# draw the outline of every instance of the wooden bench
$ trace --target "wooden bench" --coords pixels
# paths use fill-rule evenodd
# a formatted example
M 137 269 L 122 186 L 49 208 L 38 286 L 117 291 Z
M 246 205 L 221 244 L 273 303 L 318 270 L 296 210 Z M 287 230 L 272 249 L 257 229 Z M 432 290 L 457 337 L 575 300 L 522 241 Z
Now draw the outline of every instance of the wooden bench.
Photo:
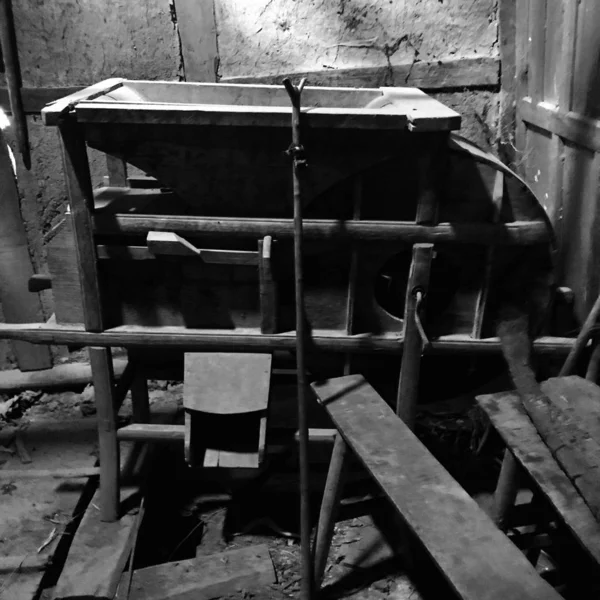
M 332 419 L 339 433 L 334 450 L 320 516 L 315 549 L 315 578 L 320 585 L 329 549 L 341 484 L 341 475 L 347 447 L 355 453 L 432 559 L 458 597 L 464 600 L 557 600 L 561 596 L 538 575 L 533 566 L 431 454 L 361 375 L 351 375 L 313 384 L 312 388 Z

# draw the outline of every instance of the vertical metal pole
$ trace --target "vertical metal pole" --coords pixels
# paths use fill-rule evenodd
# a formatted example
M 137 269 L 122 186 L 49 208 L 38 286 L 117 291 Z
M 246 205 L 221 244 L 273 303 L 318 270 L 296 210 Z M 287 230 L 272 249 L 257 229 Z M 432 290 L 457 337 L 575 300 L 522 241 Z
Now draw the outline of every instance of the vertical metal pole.
M 306 166 L 300 141 L 300 109 L 301 93 L 307 79 L 303 79 L 296 88 L 287 77 L 283 82 L 292 102 L 292 144 L 287 152 L 293 160 L 294 244 L 296 326 L 296 352 L 299 442 L 300 484 L 300 511 L 301 533 L 302 577 L 301 591 L 303 600 L 311 600 L 313 596 L 313 582 L 310 539 L 310 509 L 308 447 L 308 430 L 306 400 L 305 353 L 305 322 L 302 247 L 303 232 L 302 215 L 302 192 L 301 183 L 302 171 Z

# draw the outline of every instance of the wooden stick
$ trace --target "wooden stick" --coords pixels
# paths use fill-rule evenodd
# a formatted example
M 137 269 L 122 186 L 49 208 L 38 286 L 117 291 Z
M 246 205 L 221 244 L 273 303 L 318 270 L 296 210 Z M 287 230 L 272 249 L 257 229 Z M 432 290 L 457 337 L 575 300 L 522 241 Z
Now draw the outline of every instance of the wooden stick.
M 493 508 L 493 520 L 500 529 L 505 530 L 507 521 L 507 516 L 510 510 L 514 505 L 518 490 L 520 467 L 510 450 L 505 449 L 501 470 L 494 495 Z
M 118 520 L 119 500 L 119 446 L 117 438 L 116 415 L 114 408 L 114 398 L 112 358 L 107 348 L 89 347 L 90 363 L 92 367 L 98 426 L 99 444 L 99 456 L 101 473 L 100 478 L 100 517 L 102 521 L 112 522 Z
M 565 376 L 571 374 L 574 370 L 581 355 L 588 343 L 594 328 L 600 316 L 600 294 L 596 300 L 570 352 L 558 376 Z
M 11 111 L 15 120 L 17 145 L 27 171 L 31 168 L 31 160 L 26 116 L 23 106 L 21 91 L 21 77 L 17 46 L 11 4 L 11 0 L 0 0 L 0 45 L 6 70 L 6 77 L 10 101 Z
M 429 281 L 429 276 L 433 254 L 433 244 L 418 244 L 413 247 L 413 255 L 406 294 L 404 322 L 404 344 L 397 396 L 396 412 L 411 429 L 416 415 L 421 358 L 424 350 L 424 341 L 420 334 L 417 322 L 417 294 L 426 295 Z
M 288 152 L 293 160 L 294 234 L 295 297 L 296 319 L 296 351 L 298 407 L 300 481 L 300 503 L 302 570 L 302 597 L 306 600 L 313 598 L 313 580 L 310 541 L 311 526 L 310 517 L 310 488 L 308 456 L 308 431 L 305 359 L 305 321 L 303 267 L 303 256 L 302 185 L 301 187 L 302 171 L 306 166 L 303 149 L 300 140 L 300 118 L 301 94 L 307 79 L 302 79 L 296 88 L 288 78 L 283 82 L 292 104 L 292 144 Z
M 153 345 L 163 348 L 175 348 L 193 351 L 225 351 L 248 352 L 282 350 L 294 350 L 296 342 L 296 333 L 262 334 L 257 331 L 238 333 L 168 327 L 120 326 L 100 332 L 90 332 L 77 325 L 35 324 L 10 324 L 0 323 L 0 339 L 19 339 L 38 344 L 50 344 L 137 348 Z M 403 337 L 397 332 L 377 335 L 367 334 L 346 335 L 337 331 L 321 331 L 312 333 L 310 345 L 317 349 L 332 352 L 375 353 L 397 354 L 403 351 Z M 493 337 L 475 340 L 466 334 L 453 334 L 431 339 L 428 353 L 488 354 L 499 354 L 502 350 L 499 338 Z M 533 351 L 539 354 L 568 354 L 575 342 L 575 338 L 544 336 L 533 341 Z
M 500 224 L 486 223 L 441 223 L 436 225 L 418 224 L 413 222 L 359 221 L 321 220 L 304 220 L 303 225 L 304 238 L 328 241 L 345 239 L 373 242 L 385 241 L 397 244 L 399 238 L 406 243 L 448 243 L 452 242 L 469 244 L 523 246 L 549 243 L 550 235 L 547 223 L 542 221 L 531 221 Z M 118 235 L 123 234 L 144 235 L 150 230 L 161 231 L 172 231 L 192 237 L 212 235 L 218 236 L 225 235 L 236 237 L 262 237 L 269 235 L 279 239 L 292 238 L 294 233 L 294 222 L 289 219 L 254 219 L 220 218 L 187 216 L 183 217 L 156 215 L 134 215 L 118 214 L 104 215 L 100 213 L 94 216 L 93 222 L 95 233 L 102 235 Z

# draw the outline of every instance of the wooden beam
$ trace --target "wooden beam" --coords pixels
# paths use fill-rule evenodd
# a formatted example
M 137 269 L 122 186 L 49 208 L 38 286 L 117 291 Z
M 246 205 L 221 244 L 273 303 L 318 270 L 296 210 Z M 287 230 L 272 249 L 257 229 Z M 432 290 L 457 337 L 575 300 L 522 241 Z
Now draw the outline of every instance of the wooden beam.
M 504 162 L 508 164 L 513 164 L 515 158 L 514 153 L 516 117 L 516 6 L 517 0 L 499 0 L 498 7 L 499 35 L 499 42 L 501 69 L 500 112 L 499 153 Z
M 0 299 L 5 320 L 9 322 L 40 322 L 43 317 L 40 295 L 28 292 L 29 279 L 34 274 L 29 251 L 27 237 L 21 213 L 19 193 L 8 150 L 8 145 L 0 129 Z M 16 340 L 13 346 L 20 371 L 31 371 L 50 368 L 52 364 L 50 349 L 42 347 L 35 347 Z
M 200 351 L 233 350 L 240 352 L 272 351 L 276 349 L 289 350 L 295 348 L 295 333 L 261 334 L 258 329 L 249 329 L 236 333 L 231 330 L 208 330 L 167 327 L 121 326 L 98 332 L 88 332 L 80 325 L 39 324 L 10 324 L 0 323 L 0 339 L 21 339 L 32 343 L 135 348 L 153 345 L 160 347 Z M 393 354 L 402 352 L 403 340 L 396 334 L 373 335 L 369 334 L 346 335 L 336 331 L 314 330 L 311 336 L 311 345 L 324 351 L 361 353 L 382 352 Z M 498 354 L 501 350 L 499 338 L 474 339 L 469 335 L 454 334 L 430 340 L 429 353 L 455 353 L 470 354 L 487 353 Z M 574 338 L 548 337 L 534 339 L 533 351 L 544 354 L 568 354 L 574 343 Z
M 180 39 L 184 73 L 186 81 L 217 82 L 218 78 L 219 58 L 217 40 L 217 30 L 215 20 L 215 13 L 214 0 L 174 0 L 177 23 Z
M 376 87 L 390 84 L 401 87 L 407 86 L 430 90 L 438 90 L 470 87 L 489 87 L 496 88 L 500 82 L 500 60 L 494 57 L 468 57 L 455 60 L 426 62 L 414 62 L 389 66 L 363 67 L 344 69 L 331 69 L 286 73 L 278 73 L 237 77 L 226 77 L 221 79 L 221 83 L 249 83 L 280 84 L 285 76 L 295 80 L 304 77 L 308 78 L 310 86 Z
M 303 224 L 305 238 L 331 241 L 346 239 L 368 242 L 390 242 L 397 243 L 400 238 L 404 244 L 458 242 L 468 244 L 499 245 L 532 245 L 550 242 L 550 231 L 546 221 L 532 221 L 495 224 L 487 223 L 442 223 L 435 225 L 423 225 L 412 222 L 315 220 L 306 219 Z M 253 219 L 219 218 L 187 216 L 183 217 L 156 215 L 131 215 L 121 214 L 109 215 L 95 214 L 93 220 L 95 233 L 101 235 L 114 235 L 125 234 L 144 235 L 148 230 L 171 231 L 190 237 L 212 235 L 225 235 L 239 238 L 271 235 L 278 238 L 291 238 L 293 234 L 293 219 Z

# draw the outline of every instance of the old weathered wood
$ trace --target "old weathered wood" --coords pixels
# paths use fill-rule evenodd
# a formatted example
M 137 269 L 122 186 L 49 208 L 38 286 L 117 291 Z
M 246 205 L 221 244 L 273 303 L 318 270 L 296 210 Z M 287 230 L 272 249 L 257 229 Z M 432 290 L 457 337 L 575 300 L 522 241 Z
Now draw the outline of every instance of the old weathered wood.
M 0 372 L 0 390 L 4 392 L 12 392 L 27 389 L 46 389 L 76 387 L 85 385 L 91 382 L 92 376 L 90 365 L 83 363 L 69 363 L 55 366 L 49 369 L 24 373 L 17 370 L 6 370 Z M 122 359 L 114 359 L 114 370 L 115 378 L 119 379 L 125 368 L 127 361 Z
M 99 456 L 101 473 L 100 480 L 100 517 L 102 521 L 113 522 L 119 518 L 119 446 L 116 433 L 116 414 L 114 406 L 114 374 L 110 349 L 94 347 L 89 347 L 89 357 L 93 377 L 94 397 L 97 413 L 99 443 Z
M 343 238 L 368 241 L 397 241 L 400 237 L 407 243 L 446 243 L 453 242 L 469 244 L 498 245 L 531 245 L 544 243 L 549 240 L 547 224 L 541 221 L 516 222 L 495 225 L 488 223 L 441 223 L 435 226 L 421 225 L 412 222 L 354 221 L 315 220 L 307 219 L 303 222 L 306 239 L 334 240 Z M 293 221 L 286 219 L 250 219 L 163 216 L 159 215 L 129 215 L 120 214 L 107 216 L 95 215 L 94 228 L 98 234 L 107 235 L 124 233 L 131 234 L 144 234 L 149 230 L 171 230 L 179 234 L 193 236 L 222 234 L 239 237 L 272 235 L 278 238 L 290 238 L 293 234 Z
M 43 123 L 47 125 L 59 125 L 67 113 L 79 102 L 85 99 L 91 99 L 114 90 L 122 86 L 125 80 L 118 78 L 113 78 L 102 81 L 94 85 L 80 89 L 67 96 L 61 97 L 45 108 L 41 111 Z
M 261 322 L 261 333 L 277 333 L 277 290 L 273 272 L 272 262 L 273 242 L 272 236 L 266 236 L 258 242 L 259 270 L 259 283 Z
M 59 129 L 62 145 L 64 174 L 66 179 L 68 196 L 72 213 L 71 220 L 74 235 L 76 240 L 75 251 L 77 259 L 85 328 L 90 331 L 101 331 L 103 327 L 102 308 L 91 219 L 91 213 L 94 208 L 94 201 L 85 140 L 81 129 L 74 121 L 67 120 L 62 122 Z
M 135 423 L 123 427 L 118 430 L 117 436 L 120 441 L 136 441 L 140 442 L 155 441 L 160 442 L 183 441 L 185 426 L 181 425 L 159 424 L 141 424 Z
M 295 343 L 295 334 L 291 332 L 275 334 L 261 334 L 258 330 L 209 330 L 174 327 L 121 326 L 109 329 L 101 333 L 87 332 L 83 327 L 75 325 L 59 325 L 52 323 L 37 325 L 0 323 L 0 335 L 5 339 L 19 339 L 38 344 L 56 344 L 138 348 L 151 345 L 200 351 L 270 352 L 275 349 L 291 350 Z M 397 334 L 370 335 L 358 334 L 348 336 L 341 332 L 320 330 L 312 333 L 311 342 L 315 348 L 335 352 L 379 352 L 395 354 L 402 352 L 402 337 Z M 430 340 L 429 353 L 498 354 L 502 352 L 500 340 L 495 337 L 473 340 L 470 335 L 452 334 Z M 568 354 L 574 343 L 574 338 L 545 336 L 534 340 L 533 351 L 541 354 Z
M 593 557 L 596 562 L 600 562 L 600 525 L 567 476 L 555 460 L 533 424 L 524 411 L 517 395 L 509 392 L 477 397 L 477 402 L 485 411 L 494 426 L 510 449 L 521 468 L 530 475 L 533 486 L 546 497 L 559 514 L 561 519 L 586 551 Z
M 396 403 L 396 412 L 409 427 L 413 426 L 416 413 L 418 394 L 421 359 L 425 346 L 418 329 L 416 319 L 424 319 L 424 314 L 417 314 L 417 295 L 420 294 L 423 299 L 428 291 L 430 270 L 433 257 L 433 244 L 416 244 L 413 248 L 412 259 L 406 292 L 404 319 L 404 343 Z
M 518 494 L 520 468 L 510 449 L 506 449 L 504 452 L 503 460 L 499 477 L 494 495 L 493 514 L 494 521 L 501 530 L 505 530 L 507 525 L 510 511 L 514 506 Z
M 181 42 L 181 48 L 183 60 L 183 67 L 186 81 L 214 82 L 218 80 L 219 57 L 217 43 L 217 30 L 215 20 L 214 0 L 176 0 L 175 7 L 178 30 Z
M 347 464 L 348 447 L 341 434 L 336 434 L 334 449 L 332 453 L 320 509 L 313 551 L 315 588 L 319 589 L 322 583 L 332 540 L 338 508 L 343 490 L 345 469 Z
M 428 451 L 404 423 L 361 376 L 348 376 L 313 384 L 313 389 L 349 446 L 370 473 L 441 571 L 452 588 L 463 600 L 503 600 L 507 598 L 558 599 L 559 595 L 550 585 L 540 578 L 527 560 Z
M 276 576 L 267 545 L 262 544 L 227 551 L 201 557 L 144 568 L 134 572 L 130 600 L 209 600 L 235 593 L 241 590 L 252 592 L 275 582 Z M 116 600 L 127 600 L 120 587 Z
M 131 552 L 131 546 L 135 532 L 136 516 L 144 490 L 145 480 L 153 463 L 153 446 L 144 446 L 141 451 L 133 444 L 121 454 L 122 476 L 125 484 L 120 489 L 120 517 L 118 521 L 110 523 L 103 521 L 100 514 L 101 491 L 97 491 L 91 501 L 75 534 L 64 566 L 54 590 L 53 600 L 73 600 L 81 598 L 113 599 L 123 571 Z M 156 421 L 165 423 L 172 422 L 177 410 L 176 404 L 168 404 L 161 407 L 153 416 Z
M 9 574 L 14 572 L 39 571 L 44 571 L 52 562 L 52 556 L 45 554 L 33 554 L 35 555 L 19 556 L 0 556 L 0 574 Z
M 95 467 L 87 468 L 47 469 L 24 469 L 20 470 L 6 469 L 0 469 L 0 480 L 17 480 L 23 478 L 29 479 L 38 478 L 66 479 L 79 478 L 85 478 L 100 475 L 100 469 Z
M 29 170 L 31 166 L 31 159 L 28 130 L 21 92 L 22 82 L 17 39 L 12 10 L 12 4 L 10 0 L 0 0 L 0 46 L 2 53 L 0 60 L 4 62 L 6 79 L 11 110 L 15 123 L 17 146 L 22 156 L 24 166 Z
M 40 322 L 43 318 L 41 302 L 39 296 L 28 291 L 29 278 L 34 274 L 29 253 L 27 238 L 20 210 L 19 194 L 5 138 L 0 129 L 0 213 L 2 217 L 0 221 L 0 300 L 4 317 L 7 322 Z M 31 371 L 50 368 L 52 364 L 51 356 L 48 348 L 38 347 L 19 341 L 14 341 L 13 346 L 20 371 Z
M 272 359 L 272 354 L 200 353 L 186 353 L 185 358 L 184 391 L 184 405 L 186 409 L 216 414 L 235 414 L 266 410 L 268 405 Z
M 336 69 L 268 75 L 251 75 L 240 77 L 226 77 L 221 79 L 221 83 L 252 83 L 275 84 L 280 82 L 284 76 L 295 80 L 305 76 L 313 85 L 326 86 L 369 87 L 385 84 L 391 79 L 393 85 L 408 85 L 427 90 L 438 90 L 461 87 L 494 87 L 498 85 L 500 67 L 498 59 L 493 57 L 463 57 L 453 60 L 443 60 L 430 62 L 422 61 L 378 67 L 363 67 Z
M 512 166 L 514 159 L 514 142 L 516 119 L 516 10 L 517 0 L 501 0 L 498 5 L 499 37 L 499 43 L 501 67 L 500 110 L 500 155 L 503 161 Z

